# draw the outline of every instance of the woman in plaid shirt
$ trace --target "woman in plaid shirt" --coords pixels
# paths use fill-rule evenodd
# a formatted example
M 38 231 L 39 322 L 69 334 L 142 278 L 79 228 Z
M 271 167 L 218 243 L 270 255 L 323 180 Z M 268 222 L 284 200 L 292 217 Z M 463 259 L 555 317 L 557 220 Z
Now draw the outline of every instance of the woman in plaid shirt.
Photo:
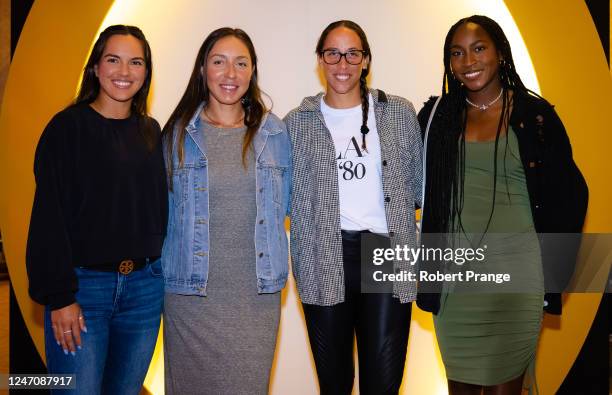
M 351 394 L 354 378 L 353 347 L 355 332 L 357 337 L 361 394 L 397 393 L 400 387 L 405 360 L 411 313 L 411 301 L 415 300 L 416 288 L 414 281 L 387 282 L 388 292 L 364 293 L 361 288 L 362 270 L 371 267 L 372 262 L 361 262 L 361 243 L 368 233 L 383 234 L 386 246 L 416 246 L 415 225 L 415 207 L 421 195 L 421 142 L 420 131 L 412 103 L 403 98 L 368 89 L 366 81 L 372 57 L 366 35 L 356 23 L 349 21 L 338 21 L 329 25 L 322 33 L 316 48 L 319 64 L 326 80 L 326 92 L 304 99 L 300 106 L 290 112 L 285 119 L 293 146 L 291 241 L 292 265 L 305 315 L 306 322 L 322 394 Z M 395 261 L 392 267 L 397 271 L 414 272 L 410 263 Z

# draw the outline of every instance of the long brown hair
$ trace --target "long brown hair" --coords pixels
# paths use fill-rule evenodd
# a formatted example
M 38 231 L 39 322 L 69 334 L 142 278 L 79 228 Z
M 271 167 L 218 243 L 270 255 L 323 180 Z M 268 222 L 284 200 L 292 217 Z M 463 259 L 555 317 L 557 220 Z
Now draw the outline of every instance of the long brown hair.
M 131 103 L 131 113 L 137 116 L 139 129 L 149 149 L 153 148 L 159 137 L 153 125 L 152 119 L 148 117 L 148 112 L 147 99 L 150 88 L 152 77 L 152 58 L 150 46 L 143 33 L 138 27 L 125 25 L 113 25 L 108 27 L 100 34 L 93 47 L 92 51 L 84 68 L 83 76 L 80 85 L 78 94 L 74 101 L 73 105 L 84 103 L 90 104 L 95 101 L 99 94 L 100 90 L 100 83 L 98 78 L 95 73 L 95 67 L 100 61 L 109 38 L 115 35 L 130 35 L 139 40 L 143 48 L 146 71 L 145 79 L 142 86 L 134 96 Z
M 172 113 L 168 121 L 163 128 L 162 135 L 166 144 L 166 158 L 169 177 L 171 177 L 173 171 L 172 160 L 174 152 L 174 132 L 178 133 L 177 155 L 179 160 L 179 168 L 184 165 L 184 143 L 187 124 L 200 104 L 209 100 L 209 91 L 206 79 L 206 73 L 200 71 L 206 67 L 206 62 L 210 51 L 219 39 L 231 36 L 235 37 L 245 44 L 249 52 L 253 68 L 253 73 L 247 91 L 241 100 L 242 105 L 245 112 L 244 122 L 247 127 L 242 146 L 242 160 L 245 167 L 247 154 L 254 137 L 267 110 L 261 96 L 261 91 L 258 86 L 257 59 L 253 43 L 247 33 L 237 28 L 224 27 L 216 30 L 208 35 L 201 46 L 197 55 L 191 76 L 184 93 L 177 106 Z

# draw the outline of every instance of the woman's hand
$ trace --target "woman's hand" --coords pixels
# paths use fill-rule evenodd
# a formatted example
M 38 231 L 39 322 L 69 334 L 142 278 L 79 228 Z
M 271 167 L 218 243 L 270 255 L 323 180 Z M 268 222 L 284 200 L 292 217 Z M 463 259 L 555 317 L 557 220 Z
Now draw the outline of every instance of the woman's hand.
M 65 354 L 69 352 L 74 356 L 77 348 L 81 350 L 81 339 L 80 332 L 82 331 L 86 333 L 87 330 L 80 306 L 76 303 L 74 303 L 65 307 L 51 311 L 51 317 L 52 327 L 57 344 L 61 346 Z

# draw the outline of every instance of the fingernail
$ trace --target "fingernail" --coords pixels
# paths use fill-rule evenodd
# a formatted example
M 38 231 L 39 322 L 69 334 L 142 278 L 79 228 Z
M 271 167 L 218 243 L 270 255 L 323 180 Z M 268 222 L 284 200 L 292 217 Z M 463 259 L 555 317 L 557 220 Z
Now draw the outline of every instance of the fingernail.
M 67 349 L 63 349 L 64 354 L 67 355 L 68 355 L 68 350 Z
M 82 346 L 78 345 L 80 346 L 77 346 L 78 350 L 82 350 Z
M 60 341 L 58 341 L 56 340 L 57 345 L 60 346 L 61 345 Z
M 74 351 L 72 351 L 70 352 L 72 356 L 76 356 L 76 352 Z
M 87 327 L 83 327 L 83 332 L 87 333 L 88 331 L 87 332 Z

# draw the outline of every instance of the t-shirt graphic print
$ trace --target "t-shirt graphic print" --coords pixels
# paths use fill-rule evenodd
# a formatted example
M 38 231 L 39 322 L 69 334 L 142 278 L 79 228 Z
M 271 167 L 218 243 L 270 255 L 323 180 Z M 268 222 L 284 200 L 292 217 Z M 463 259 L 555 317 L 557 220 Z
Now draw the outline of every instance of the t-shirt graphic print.
M 337 109 L 329 106 L 321 98 L 321 110 L 327 127 L 331 134 L 335 146 L 339 191 L 341 228 L 345 230 L 369 230 L 376 233 L 387 233 L 387 223 L 385 215 L 382 182 L 381 150 L 378 132 L 376 126 L 373 101 L 370 94 L 369 101 L 368 125 L 369 131 L 366 136 L 366 148 L 362 148 L 362 135 L 360 130 L 362 122 L 362 105 L 345 109 Z

